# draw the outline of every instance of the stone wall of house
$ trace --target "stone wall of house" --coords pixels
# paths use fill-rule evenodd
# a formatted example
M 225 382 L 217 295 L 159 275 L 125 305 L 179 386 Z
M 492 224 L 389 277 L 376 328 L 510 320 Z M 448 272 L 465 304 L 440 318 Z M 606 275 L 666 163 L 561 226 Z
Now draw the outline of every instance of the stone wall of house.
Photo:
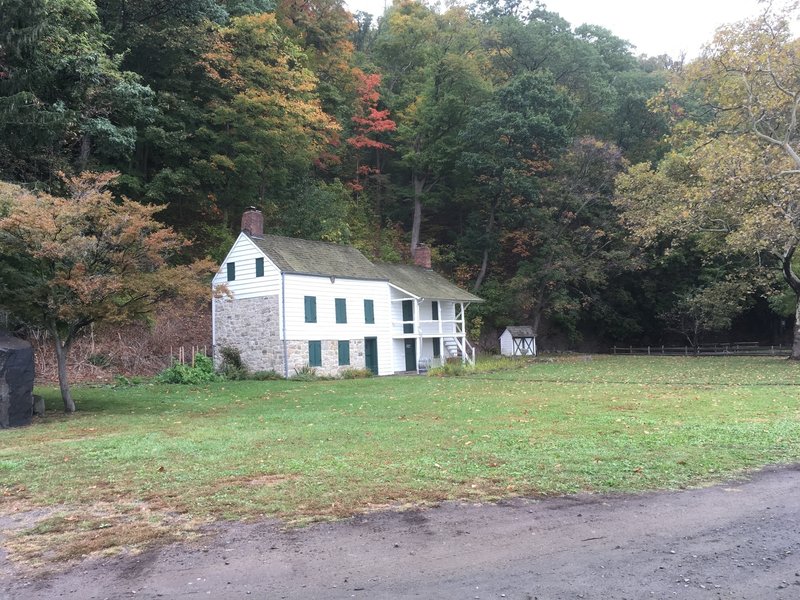
M 278 295 L 264 297 L 236 299 L 219 298 L 215 300 L 215 322 L 216 334 L 214 352 L 215 366 L 221 364 L 220 350 L 226 346 L 238 349 L 245 365 L 252 371 L 262 371 L 273 370 L 280 374 L 284 374 L 283 345 L 280 339 L 280 316 Z
M 338 363 L 338 340 L 321 340 L 322 366 L 313 368 L 319 375 L 336 376 L 349 369 L 366 369 L 364 350 L 364 339 L 351 339 L 350 344 L 350 364 L 341 366 Z M 287 349 L 290 378 L 297 371 L 308 365 L 309 361 L 308 340 L 292 340 L 287 343 Z
M 223 298 L 214 300 L 215 306 L 216 343 L 214 349 L 215 366 L 221 364 L 220 350 L 226 346 L 238 349 L 245 365 L 252 371 L 272 370 L 284 375 L 284 345 L 280 338 L 280 317 L 278 295 L 264 297 L 231 300 Z M 319 375 L 338 376 L 344 369 L 365 369 L 364 339 L 352 339 L 350 343 L 350 365 L 339 366 L 338 340 L 321 340 L 322 367 L 314 367 Z M 308 340 L 288 340 L 286 344 L 289 378 L 309 363 Z

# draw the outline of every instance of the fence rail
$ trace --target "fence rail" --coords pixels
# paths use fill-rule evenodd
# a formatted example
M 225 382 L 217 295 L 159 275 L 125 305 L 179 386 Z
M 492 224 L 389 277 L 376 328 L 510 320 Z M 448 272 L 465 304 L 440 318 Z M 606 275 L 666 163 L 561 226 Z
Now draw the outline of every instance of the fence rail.
M 691 346 L 654 346 L 634 347 L 612 346 L 611 353 L 617 355 L 639 355 L 690 356 L 724 356 L 728 355 L 747 356 L 788 356 L 791 352 L 791 345 L 761 345 L 757 342 L 738 342 L 738 343 Z

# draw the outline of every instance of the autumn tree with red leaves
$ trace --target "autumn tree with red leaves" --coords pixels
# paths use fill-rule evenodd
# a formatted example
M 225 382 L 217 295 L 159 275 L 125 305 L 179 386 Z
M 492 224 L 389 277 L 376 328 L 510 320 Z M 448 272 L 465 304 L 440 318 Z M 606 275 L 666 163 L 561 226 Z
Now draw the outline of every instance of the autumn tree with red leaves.
M 354 191 L 360 192 L 365 189 L 370 179 L 378 181 L 378 194 L 380 194 L 380 177 L 383 165 L 382 152 L 393 149 L 391 145 L 379 139 L 386 134 L 395 131 L 397 127 L 395 122 L 389 116 L 389 109 L 379 110 L 380 94 L 378 89 L 381 83 L 381 74 L 368 74 L 358 71 L 359 82 L 357 90 L 358 94 L 356 112 L 352 119 L 354 126 L 354 135 L 347 139 L 347 143 L 361 152 L 366 159 L 362 164 L 362 155 L 358 159 L 356 167 L 356 176 L 350 185 Z

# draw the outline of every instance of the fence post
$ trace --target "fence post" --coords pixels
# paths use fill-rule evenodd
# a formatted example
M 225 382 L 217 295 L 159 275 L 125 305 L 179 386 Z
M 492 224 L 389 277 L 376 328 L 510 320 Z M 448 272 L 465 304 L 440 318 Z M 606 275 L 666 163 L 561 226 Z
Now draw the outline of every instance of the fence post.
M 650 347 L 648 344 L 647 351 L 649 357 L 651 353 L 651 351 Z
M 632 346 L 629 346 L 629 354 L 633 355 L 632 354 Z
M 684 347 L 685 351 L 685 356 L 688 356 L 688 347 L 686 346 Z

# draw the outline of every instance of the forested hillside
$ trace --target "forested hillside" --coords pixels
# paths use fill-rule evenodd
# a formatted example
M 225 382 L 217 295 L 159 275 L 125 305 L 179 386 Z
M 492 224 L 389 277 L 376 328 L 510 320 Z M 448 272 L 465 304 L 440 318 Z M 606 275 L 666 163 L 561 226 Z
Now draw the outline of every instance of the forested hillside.
M 262 209 L 269 233 L 354 244 L 369 257 L 392 261 L 406 260 L 419 242 L 432 247 L 435 267 L 488 301 L 471 309 L 472 329 L 490 342 L 506 324 L 531 324 L 550 348 L 699 342 L 712 336 L 776 343 L 789 340 L 800 278 L 782 283 L 795 253 L 786 246 L 796 230 L 775 241 L 770 233 L 798 210 L 781 200 L 794 188 L 776 174 L 800 169 L 779 144 L 795 124 L 782 109 L 798 101 L 796 45 L 785 30 L 764 53 L 787 57 L 782 88 L 764 100 L 774 143 L 759 139 L 745 110 L 736 121 L 725 106 L 744 106 L 726 69 L 752 49 L 745 26 L 722 32 L 703 58 L 687 65 L 665 57 L 635 56 L 628 43 L 602 27 L 568 23 L 555 12 L 492 0 L 437 11 L 416 0 L 396 0 L 381 18 L 351 13 L 337 0 L 0 0 L 0 180 L 34 190 L 63 194 L 65 176 L 116 170 L 115 196 L 164 207 L 155 217 L 195 242 L 177 260 L 222 259 L 238 231 L 240 215 L 251 204 Z

